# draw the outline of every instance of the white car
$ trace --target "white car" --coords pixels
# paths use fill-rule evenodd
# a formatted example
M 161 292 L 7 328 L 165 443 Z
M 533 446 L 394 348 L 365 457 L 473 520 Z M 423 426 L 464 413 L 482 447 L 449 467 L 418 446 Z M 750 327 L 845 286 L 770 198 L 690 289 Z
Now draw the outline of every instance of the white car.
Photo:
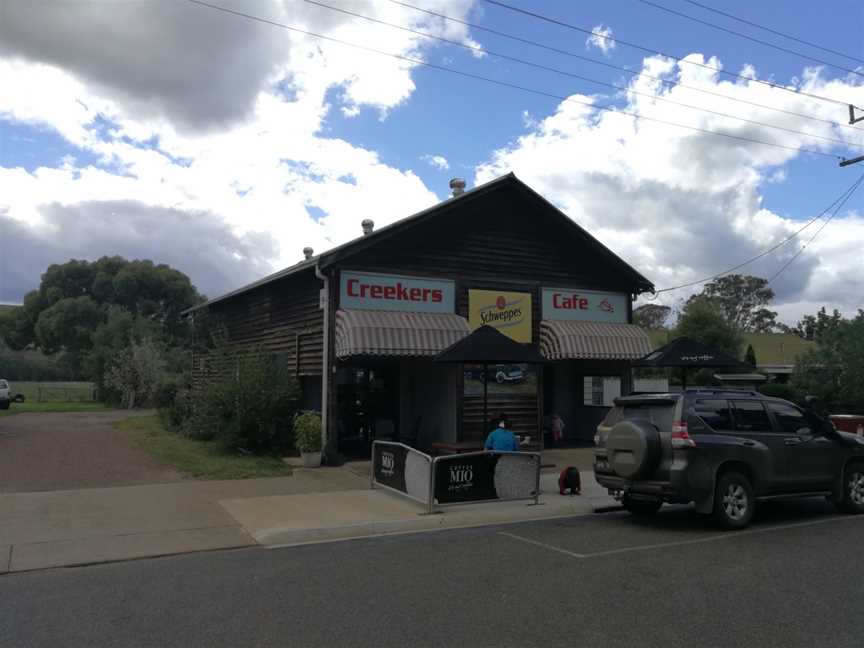
M 11 401 L 10 389 L 9 384 L 6 380 L 0 378 L 0 409 L 4 410 L 9 408 Z

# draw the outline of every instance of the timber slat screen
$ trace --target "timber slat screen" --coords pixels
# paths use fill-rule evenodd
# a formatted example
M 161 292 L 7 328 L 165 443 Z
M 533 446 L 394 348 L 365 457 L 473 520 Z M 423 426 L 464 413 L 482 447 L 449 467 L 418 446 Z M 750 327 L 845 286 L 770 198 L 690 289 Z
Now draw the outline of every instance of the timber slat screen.
M 502 412 L 506 414 L 510 422 L 512 430 L 517 434 L 531 436 L 533 442 L 539 442 L 538 417 L 538 398 L 532 394 L 497 395 L 489 393 L 488 402 L 488 415 L 491 420 L 484 427 L 483 422 L 483 396 L 465 396 L 463 402 L 463 440 L 467 441 L 484 440 L 494 424 L 494 419 Z

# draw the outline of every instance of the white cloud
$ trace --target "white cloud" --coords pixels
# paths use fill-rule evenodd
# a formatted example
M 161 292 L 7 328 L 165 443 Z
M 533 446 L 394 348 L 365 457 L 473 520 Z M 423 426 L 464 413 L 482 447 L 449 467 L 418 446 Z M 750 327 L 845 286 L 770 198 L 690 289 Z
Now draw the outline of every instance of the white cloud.
M 616 49 L 617 44 L 613 38 L 613 33 L 611 27 L 602 24 L 595 26 L 592 30 L 592 34 L 586 39 L 585 43 L 586 49 L 596 48 L 600 50 L 604 56 L 611 56 L 611 52 Z
M 574 101 L 561 102 L 553 114 L 531 126 L 521 138 L 496 152 L 475 172 L 478 183 L 511 171 L 553 202 L 662 288 L 697 280 L 746 260 L 797 230 L 803 224 L 762 207 L 761 187 L 767 182 L 784 182 L 786 164 L 803 156 L 795 152 L 687 130 L 590 108 L 577 102 L 608 103 L 602 98 L 574 95 Z M 842 212 L 773 284 L 778 310 L 792 321 L 815 302 L 850 312 L 863 305 L 864 275 L 858 271 L 864 223 L 859 213 Z M 708 70 L 655 57 L 644 62 L 646 73 L 695 87 L 828 120 L 837 119 L 836 106 L 750 82 L 725 82 Z M 623 110 L 699 128 L 764 139 L 780 145 L 828 151 L 832 145 L 818 139 L 750 125 L 631 94 L 623 98 Z M 864 141 L 859 132 L 713 97 L 679 86 L 670 87 L 642 78 L 634 78 L 631 88 L 684 102 L 820 136 L 837 138 L 860 146 Z M 825 96 L 845 96 L 851 101 L 864 101 L 864 86 L 851 81 L 828 80 L 808 71 L 802 90 Z M 800 243 L 792 243 L 741 271 L 769 277 L 793 255 Z M 671 304 L 690 293 L 686 290 L 661 295 L 660 302 Z M 849 185 L 824 191 L 826 205 Z M 809 162 L 835 166 L 829 158 Z M 692 61 L 705 62 L 701 55 L 691 55 Z M 799 213 L 796 218 L 810 218 L 815 214 Z
M 446 157 L 439 155 L 425 155 L 420 158 L 427 162 L 431 166 L 438 170 L 445 171 L 450 169 L 450 165 Z
M 93 209 L 122 202 L 136 208 L 120 212 L 117 222 L 103 218 L 92 245 L 70 244 L 67 254 L 86 257 L 114 253 L 110 247 L 126 229 L 123 219 L 146 210 L 170 220 L 181 214 L 213 224 L 199 229 L 200 236 L 213 236 L 235 250 L 270 236 L 275 243 L 261 253 L 268 270 L 297 262 L 307 244 L 320 251 L 359 235 L 361 220 L 372 215 L 379 227 L 438 201 L 413 171 L 387 166 L 374 151 L 326 135 L 326 119 L 335 109 L 350 117 L 372 108 L 383 118 L 411 97 L 413 65 L 184 3 L 155 7 L 149 3 L 64 3 L 35 8 L 23 0 L 10 0 L 4 7 L 0 56 L 0 121 L 55 131 L 73 145 L 99 158 L 98 166 L 67 157 L 59 166 L 41 165 L 31 171 L 0 167 L 0 215 L 21 229 L 21 240 L 42 241 L 58 231 L 56 223 L 86 205 Z M 382 50 L 421 59 L 434 41 L 297 2 L 239 0 L 225 5 L 355 43 L 373 43 Z M 469 43 L 468 28 L 388 3 L 359 0 L 350 7 L 357 12 Z M 437 0 L 428 7 L 465 19 L 473 0 Z M 168 252 L 154 239 L 135 238 L 135 256 L 158 258 Z M 15 265 L 26 252 L 0 237 L 0 256 Z M 246 282 L 249 273 L 212 273 L 228 289 Z M 106 34 L 97 40 L 91 30 Z

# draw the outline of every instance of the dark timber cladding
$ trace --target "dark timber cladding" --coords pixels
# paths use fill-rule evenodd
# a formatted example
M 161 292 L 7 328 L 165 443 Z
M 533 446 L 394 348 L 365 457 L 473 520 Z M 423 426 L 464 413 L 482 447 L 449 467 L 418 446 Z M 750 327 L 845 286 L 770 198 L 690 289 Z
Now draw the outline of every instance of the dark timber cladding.
M 210 316 L 225 327 L 229 344 L 239 348 L 258 348 L 279 356 L 299 375 L 321 375 L 323 367 L 323 312 L 319 307 L 319 291 L 322 283 L 314 276 L 314 266 L 259 286 L 226 299 L 215 301 L 208 306 Z
M 403 281 L 421 296 L 426 285 L 448 285 L 448 311 L 471 321 L 470 290 L 530 295 L 531 313 L 530 341 L 539 345 L 544 288 L 591 290 L 622 296 L 616 312 L 631 322 L 631 296 L 654 289 L 651 283 L 521 181 L 510 174 L 385 227 L 193 309 L 207 308 L 211 316 L 224 324 L 231 346 L 258 347 L 284 358 L 299 376 L 324 376 L 326 411 L 328 435 L 334 442 L 349 427 L 369 438 L 369 419 L 353 410 L 352 390 L 365 389 L 365 395 L 382 401 L 381 384 L 399 403 L 388 410 L 389 430 L 395 420 L 399 438 L 410 437 L 417 427 L 406 398 L 423 405 L 427 429 L 438 411 L 459 411 L 453 421 L 438 419 L 435 427 L 441 433 L 471 436 L 484 433 L 482 410 L 473 391 L 476 377 L 431 366 L 431 357 L 418 358 L 416 353 L 395 353 L 389 357 L 335 356 L 335 333 L 338 309 L 382 308 L 364 302 L 340 304 L 340 280 L 343 273 L 367 273 L 410 278 Z M 543 371 L 538 373 L 535 394 L 527 390 L 491 395 L 490 410 L 509 412 L 517 429 L 536 434 L 543 401 Z M 624 365 L 607 362 L 600 367 L 616 375 Z M 303 391 L 321 389 L 321 379 L 307 381 Z M 587 366 L 570 363 L 573 375 L 586 374 Z M 322 303 L 320 292 L 325 283 L 318 276 L 328 277 L 327 299 Z M 529 342 L 527 320 L 522 322 L 524 338 L 516 341 Z M 440 400 L 428 398 L 428 389 L 438 389 Z M 390 288 L 399 294 L 404 303 L 407 288 Z M 458 373 L 459 385 L 447 382 Z M 574 383 L 572 399 L 582 389 Z M 471 390 L 462 387 L 471 378 Z M 403 303 L 396 308 L 412 311 Z M 358 221 L 370 214 L 358 214 Z

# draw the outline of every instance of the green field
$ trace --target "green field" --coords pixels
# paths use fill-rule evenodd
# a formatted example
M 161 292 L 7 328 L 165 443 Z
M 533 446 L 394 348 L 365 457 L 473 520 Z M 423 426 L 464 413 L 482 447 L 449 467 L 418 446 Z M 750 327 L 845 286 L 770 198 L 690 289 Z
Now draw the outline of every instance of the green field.
M 11 403 L 9 409 L 4 410 L 0 410 L 0 417 L 29 412 L 71 412 L 102 411 L 112 409 L 103 403 L 90 401 L 70 402 L 31 402 L 21 403 Z
M 51 403 L 92 402 L 94 398 L 94 385 L 90 382 L 44 382 L 8 381 L 10 385 L 10 391 L 12 395 L 23 394 L 28 403 Z

